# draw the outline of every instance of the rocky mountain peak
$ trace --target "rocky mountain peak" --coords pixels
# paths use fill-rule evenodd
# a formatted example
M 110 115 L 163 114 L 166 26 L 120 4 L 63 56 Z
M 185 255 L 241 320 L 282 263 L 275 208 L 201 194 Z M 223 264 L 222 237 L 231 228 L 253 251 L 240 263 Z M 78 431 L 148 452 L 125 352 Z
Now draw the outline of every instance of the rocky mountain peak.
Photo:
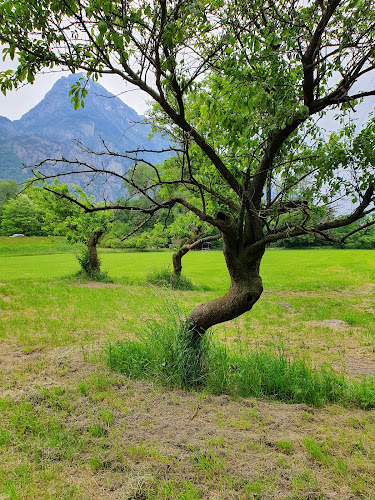
M 78 140 L 93 151 L 101 151 L 103 147 L 102 140 L 114 152 L 147 148 L 156 150 L 168 148 L 169 142 L 158 134 L 148 141 L 152 126 L 144 122 L 144 118 L 119 98 L 113 95 L 98 82 L 89 81 L 85 86 L 88 90 L 84 108 L 75 111 L 68 92 L 74 83 L 84 75 L 78 74 L 61 77 L 39 103 L 18 120 L 12 121 L 0 116 L 0 174 L 0 178 L 15 178 L 19 181 L 26 178 L 28 174 L 21 174 L 21 163 L 32 165 L 46 158 L 79 158 L 96 163 L 98 159 L 83 153 L 74 143 Z M 112 182 L 110 193 L 97 182 L 88 189 L 91 194 L 115 197 L 121 195 L 122 181 Z M 133 162 L 126 159 L 101 157 L 100 162 L 104 161 L 104 165 L 110 165 L 118 172 L 125 172 Z M 159 162 L 167 156 L 157 155 L 148 155 L 147 160 Z M 88 178 L 71 181 L 85 188 Z M 19 158 L 17 168 L 15 164 L 15 158 Z

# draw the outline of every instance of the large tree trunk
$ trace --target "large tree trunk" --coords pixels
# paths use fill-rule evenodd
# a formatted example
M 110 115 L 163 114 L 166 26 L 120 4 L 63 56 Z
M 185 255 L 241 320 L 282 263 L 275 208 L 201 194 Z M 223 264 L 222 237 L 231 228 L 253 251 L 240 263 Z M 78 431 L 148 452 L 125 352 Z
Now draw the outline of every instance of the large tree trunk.
M 250 310 L 260 297 L 263 291 L 262 280 L 259 274 L 259 269 L 261 260 L 264 253 L 263 249 L 254 254 L 249 252 L 247 248 L 242 244 L 242 241 L 234 227 L 234 229 L 223 234 L 223 251 L 231 281 L 230 287 L 227 293 L 223 296 L 203 304 L 198 305 L 189 315 L 189 319 L 192 323 L 192 328 L 197 334 L 197 336 L 201 336 L 212 326 L 235 318 Z
M 97 244 L 104 231 L 100 230 L 95 232 L 93 236 L 88 239 L 87 245 L 89 258 L 89 262 L 87 271 L 89 272 L 95 270 L 99 271 L 100 269 L 100 263 L 97 252 Z
M 178 249 L 173 255 L 172 257 L 173 271 L 173 279 L 174 281 L 179 279 L 181 275 L 182 269 L 182 257 L 190 250 L 186 248 L 187 246 L 188 245 L 184 245 Z

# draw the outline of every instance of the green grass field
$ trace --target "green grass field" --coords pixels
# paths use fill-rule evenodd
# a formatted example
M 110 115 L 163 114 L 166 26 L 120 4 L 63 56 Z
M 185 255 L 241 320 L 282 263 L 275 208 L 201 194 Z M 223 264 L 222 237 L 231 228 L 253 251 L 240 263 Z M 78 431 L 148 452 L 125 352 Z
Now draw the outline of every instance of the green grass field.
M 198 288 L 192 291 L 174 291 L 147 286 L 145 280 L 147 272 L 170 265 L 171 252 L 147 252 L 141 253 L 101 250 L 102 266 L 113 280 L 112 284 L 79 283 L 74 276 L 79 267 L 72 248 L 59 239 L 0 238 L 0 499 L 82 499 L 175 499 L 260 499 L 375 498 L 375 468 L 374 464 L 375 412 L 329 405 L 321 409 L 249 398 L 236 400 L 227 396 L 168 389 L 152 383 L 132 380 L 108 370 L 102 357 L 102 348 L 106 343 L 136 338 L 151 320 L 160 320 L 167 309 L 177 303 L 185 315 L 197 304 L 225 293 L 229 283 L 222 254 L 216 251 L 188 253 L 183 262 L 183 271 Z M 314 367 L 327 363 L 350 380 L 375 373 L 375 253 L 371 251 L 326 250 L 267 250 L 261 269 L 265 292 L 251 312 L 236 320 L 214 328 L 213 339 L 232 349 L 240 343 L 249 349 L 282 346 L 294 359 L 309 359 Z

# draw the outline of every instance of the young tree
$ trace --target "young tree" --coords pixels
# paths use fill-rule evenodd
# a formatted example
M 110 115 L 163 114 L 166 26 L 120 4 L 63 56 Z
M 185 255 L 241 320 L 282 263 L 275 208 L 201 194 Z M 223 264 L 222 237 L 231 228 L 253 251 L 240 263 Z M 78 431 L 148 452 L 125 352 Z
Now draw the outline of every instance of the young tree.
M 97 253 L 97 245 L 100 239 L 110 226 L 113 221 L 113 214 L 107 211 L 103 212 L 85 213 L 86 208 L 91 206 L 93 198 L 87 195 L 81 188 L 74 186 L 73 190 L 66 184 L 61 184 L 57 179 L 51 184 L 46 183 L 40 187 L 33 185 L 29 187 L 28 191 L 32 199 L 40 211 L 43 215 L 43 229 L 49 234 L 61 235 L 66 236 L 70 243 L 82 242 L 86 245 L 86 249 L 78 258 L 82 268 L 89 276 L 95 276 L 95 272 L 100 271 L 100 260 Z M 72 196 L 75 197 L 76 203 L 71 203 Z
M 97 246 L 101 237 L 105 234 L 113 220 L 112 214 L 105 212 L 101 212 L 93 214 L 86 214 L 82 211 L 80 214 L 76 214 L 69 217 L 65 220 L 65 225 L 67 230 L 67 239 L 71 242 L 81 242 L 85 243 L 86 247 L 85 251 L 78 257 L 78 259 L 83 270 L 89 277 L 95 278 L 100 270 L 100 260 L 97 251 Z
M 79 203 L 74 205 L 68 200 L 72 195 L 70 191 L 65 194 L 67 186 L 63 184 L 57 191 L 55 186 L 43 188 L 54 195 L 58 192 L 65 193 L 60 195 L 60 200 L 63 199 L 66 208 L 70 208 L 70 214 L 61 220 L 55 230 L 65 233 L 68 241 L 72 243 L 81 242 L 86 245 L 86 250 L 80 255 L 78 259 L 83 270 L 89 277 L 95 277 L 100 270 L 100 261 L 97 251 L 97 246 L 101 237 L 107 232 L 113 220 L 113 213 L 106 211 L 102 211 L 90 213 L 85 213 L 85 208 L 91 205 L 93 198 L 89 196 L 78 186 L 74 186 L 75 196 L 75 200 Z M 56 211 L 54 216 L 59 215 L 59 211 Z
M 168 233 L 170 234 L 172 241 L 178 241 L 177 247 L 174 252 L 172 258 L 173 276 L 173 280 L 176 281 L 180 279 L 182 270 L 182 258 L 190 251 L 196 249 L 206 243 L 221 239 L 221 234 L 211 234 L 213 228 L 207 224 L 200 222 L 200 220 L 190 212 L 178 214 L 174 221 L 168 227 Z
M 142 90 L 156 102 L 172 134 L 182 134 L 184 163 L 179 176 L 173 179 L 163 177 L 156 167 L 154 185 L 138 189 L 131 177 L 123 176 L 123 180 L 134 187 L 150 204 L 141 211 L 149 217 L 160 210 L 181 205 L 222 233 L 223 250 L 231 280 L 230 288 L 224 296 L 196 307 L 189 315 L 193 330 L 201 335 L 212 325 L 232 319 L 252 308 L 262 294 L 263 288 L 259 268 L 267 244 L 294 236 L 313 234 L 325 237 L 325 231 L 352 223 L 371 213 L 374 194 L 373 162 L 355 165 L 355 178 L 342 173 L 345 167 L 339 158 L 322 158 L 322 150 L 329 154 L 329 148 L 313 146 L 318 137 L 316 121 L 328 110 L 333 109 L 343 116 L 345 109 L 354 108 L 360 100 L 375 95 L 375 89 L 364 87 L 365 77 L 375 69 L 375 0 L 323 0 L 306 2 L 302 0 L 238 0 L 157 0 L 151 4 L 147 1 L 47 0 L 3 0 L 0 6 L 1 42 L 5 47 L 3 55 L 18 56 L 18 67 L 1 73 L 0 82 L 3 92 L 26 80 L 33 83 L 36 72 L 46 67 L 60 66 L 75 71 L 81 68 L 93 79 L 109 73 Z M 352 194 L 357 206 L 344 215 L 323 223 L 313 223 L 314 205 L 331 203 L 344 194 Z M 153 193 L 162 184 L 195 192 L 198 203 L 193 203 L 180 194 L 160 203 Z M 79 106 L 86 92 L 84 86 L 76 85 L 73 90 L 74 106 Z M 76 170 L 117 175 L 91 166 L 73 164 Z M 221 208 L 213 214 L 206 200 L 214 200 Z M 188 159 L 195 155 L 205 159 L 201 165 Z M 109 207 L 92 206 L 85 211 L 100 211 Z M 99 154 L 118 154 L 105 148 Z M 295 198 L 297 187 L 301 197 Z

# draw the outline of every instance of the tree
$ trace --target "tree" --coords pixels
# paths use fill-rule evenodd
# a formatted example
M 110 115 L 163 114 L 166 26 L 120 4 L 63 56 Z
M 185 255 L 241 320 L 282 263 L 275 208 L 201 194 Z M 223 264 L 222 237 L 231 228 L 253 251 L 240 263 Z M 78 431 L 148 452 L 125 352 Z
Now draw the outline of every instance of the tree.
M 6 180 L 0 179 L 0 206 L 1 206 L 11 198 L 15 197 L 19 190 L 18 183 L 14 180 Z
M 43 227 L 43 212 L 33 200 L 26 194 L 20 194 L 15 198 L 11 198 L 2 207 L 1 234 L 8 236 L 17 233 L 23 234 L 27 236 L 39 236 L 45 234 Z
M 167 237 L 174 251 L 172 258 L 172 281 L 176 283 L 180 279 L 182 270 L 182 258 L 191 250 L 197 248 L 204 243 L 213 241 L 221 238 L 221 234 L 213 234 L 214 228 L 208 224 L 201 221 L 195 214 L 181 205 L 171 215 L 171 211 L 160 210 L 158 214 L 158 220 L 146 238 L 142 238 L 146 247 L 147 239 L 152 247 L 152 242 L 160 238 L 163 243 Z M 171 195 L 180 195 L 191 204 L 199 203 L 195 191 L 185 192 L 175 184 L 174 180 L 184 166 L 184 156 L 180 157 L 176 156 L 165 160 L 162 165 L 152 168 L 148 165 L 138 164 L 133 167 L 128 177 L 137 187 L 127 186 L 126 190 L 132 196 L 136 196 L 137 206 L 147 208 L 149 203 L 144 193 L 151 194 L 153 201 L 161 204 L 170 199 Z M 163 183 L 156 188 L 154 184 L 163 176 Z M 135 225 L 136 230 L 143 229 L 147 223 L 143 227 L 142 222 Z M 143 190 L 143 193 L 139 199 L 139 190 Z M 130 233 L 134 235 L 134 226 Z M 215 211 L 211 205 L 211 211 Z
M 10 199 L 15 197 L 19 190 L 18 186 L 17 181 L 13 180 L 6 180 L 0 179 L 0 219 L 1 221 L 2 206 Z
M 86 249 L 78 258 L 83 271 L 89 276 L 93 277 L 97 276 L 100 271 L 100 260 L 97 253 L 97 245 L 100 239 L 108 229 L 113 220 L 113 214 L 109 212 L 103 212 L 85 213 L 85 208 L 91 205 L 93 198 L 86 194 L 81 188 L 74 186 L 73 190 L 66 184 L 61 184 L 57 179 L 51 184 L 44 183 L 40 188 L 34 184 L 29 187 L 28 191 L 32 199 L 43 215 L 43 229 L 49 234 L 61 235 L 66 236 L 70 243 L 82 242 L 86 245 Z M 74 196 L 77 203 L 72 204 L 69 199 Z
M 106 211 L 102 211 L 90 213 L 85 213 L 85 208 L 92 203 L 93 198 L 88 195 L 78 186 L 74 186 L 75 198 L 78 203 L 74 205 L 68 201 L 72 194 L 67 185 L 62 185 L 58 187 L 55 183 L 52 187 L 45 186 L 44 190 L 53 195 L 60 193 L 59 201 L 63 201 L 63 206 L 54 212 L 55 220 L 50 223 L 54 225 L 56 231 L 65 233 L 68 241 L 72 243 L 81 242 L 86 245 L 86 249 L 78 258 L 83 271 L 90 277 L 96 277 L 100 271 L 100 261 L 97 251 L 97 246 L 101 237 L 105 234 L 113 221 L 113 213 Z M 61 208 L 64 210 L 70 209 L 70 213 L 62 219 L 60 219 L 60 223 L 56 226 L 56 216 L 61 215 Z
M 172 241 L 177 241 L 177 246 L 172 256 L 173 280 L 176 281 L 180 279 L 182 270 L 182 259 L 188 252 L 197 248 L 206 243 L 221 239 L 221 234 L 208 234 L 212 232 L 212 228 L 207 224 L 201 223 L 199 219 L 190 212 L 187 213 L 180 213 L 168 227 L 168 233 L 170 234 Z
M 232 319 L 252 309 L 264 290 L 258 269 L 267 244 L 291 237 L 312 234 L 326 239 L 326 231 L 356 222 L 373 211 L 374 189 L 373 165 L 363 150 L 364 142 L 352 146 L 360 149 L 364 163 L 355 165 L 355 179 L 347 175 L 346 156 L 336 155 L 340 148 L 333 148 L 333 158 L 315 122 L 328 110 L 333 109 L 342 117 L 362 99 L 375 95 L 375 89 L 361 90 L 365 76 L 375 70 L 375 0 L 323 0 L 307 2 L 300 0 L 238 0 L 193 0 L 120 1 L 113 0 L 5 1 L 0 4 L 1 41 L 5 46 L 3 55 L 18 56 L 18 69 L 2 72 L 0 82 L 3 93 L 26 80 L 31 83 L 42 68 L 59 66 L 74 71 L 82 69 L 93 79 L 109 73 L 142 90 L 156 102 L 164 125 L 183 142 L 174 151 L 184 159 L 180 175 L 173 179 L 163 177 L 162 172 L 154 166 L 155 178 L 151 186 L 137 186 L 130 176 L 121 177 L 149 202 L 147 208 L 138 209 L 150 218 L 158 211 L 181 205 L 221 232 L 226 263 L 231 279 L 230 288 L 224 296 L 196 307 L 188 317 L 198 338 L 212 325 Z M 315 208 L 330 203 L 344 194 L 352 196 L 357 205 L 345 214 L 322 223 L 314 223 Z M 179 193 L 160 203 L 154 194 L 161 185 L 195 192 L 197 202 L 192 203 Z M 70 167 L 97 175 L 119 175 L 90 165 L 73 162 Z M 83 82 L 72 89 L 73 106 L 80 107 L 87 92 Z M 87 212 L 101 211 L 107 208 L 131 209 L 126 205 L 84 207 Z M 211 212 L 206 200 L 216 200 L 211 206 L 221 205 L 215 214 Z M 95 154 L 121 154 L 109 151 L 105 146 Z M 193 157 L 204 158 L 203 163 L 191 162 Z M 132 152 L 120 152 L 128 157 Z

